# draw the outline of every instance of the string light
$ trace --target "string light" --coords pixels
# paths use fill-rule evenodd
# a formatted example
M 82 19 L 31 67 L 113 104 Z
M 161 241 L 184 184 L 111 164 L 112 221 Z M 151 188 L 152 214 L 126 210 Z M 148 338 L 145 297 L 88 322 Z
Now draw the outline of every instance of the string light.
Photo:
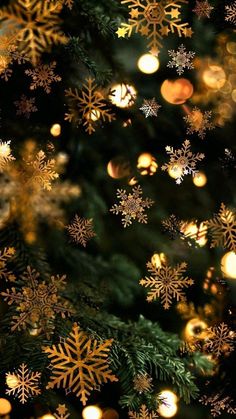
M 55 137 L 59 136 L 61 133 L 61 125 L 58 123 L 54 123 L 56 124 L 53 124 L 50 130 L 51 135 Z
M 140 71 L 146 74 L 152 74 L 156 72 L 159 68 L 159 61 L 157 57 L 151 54 L 143 54 L 139 59 L 137 65 Z
M 117 84 L 112 86 L 111 88 L 111 92 L 109 96 L 111 103 L 121 108 L 125 108 L 129 107 L 133 105 L 137 95 L 137 93 L 135 89 L 132 85 L 124 84 L 126 83 L 120 83 L 122 84 Z
M 178 409 L 177 404 L 177 397 L 172 391 L 168 390 L 165 390 L 160 393 L 160 397 L 163 398 L 164 402 L 158 407 L 158 411 L 161 416 L 166 418 L 170 418 L 174 416 L 177 412 Z
M 92 406 L 88 406 L 83 409 L 82 414 L 83 419 L 100 419 L 102 416 L 102 411 L 99 407 L 90 405 Z
M 193 178 L 193 181 L 194 185 L 200 188 L 206 185 L 207 181 L 207 179 L 206 175 L 202 172 L 198 172 Z
M 11 412 L 12 409 L 11 404 L 8 400 L 4 398 L 0 398 L 0 415 L 6 415 Z
M 232 251 L 230 252 L 228 252 L 222 257 L 221 262 L 221 270 L 224 276 L 229 278 L 236 279 L 236 254 Z

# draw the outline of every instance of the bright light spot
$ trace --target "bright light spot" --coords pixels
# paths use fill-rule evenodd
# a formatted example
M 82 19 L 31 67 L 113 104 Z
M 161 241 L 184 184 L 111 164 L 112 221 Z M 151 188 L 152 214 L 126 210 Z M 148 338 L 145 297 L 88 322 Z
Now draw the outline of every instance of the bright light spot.
M 91 120 L 95 122 L 96 121 L 100 118 L 101 114 L 99 110 L 94 109 L 92 110 L 89 112 L 88 111 L 87 118 L 89 120 Z
M 0 398 L 0 415 L 5 415 L 11 412 L 12 409 L 11 404 L 8 400 L 4 398 Z
M 143 54 L 139 59 L 137 64 L 140 71 L 146 74 L 151 74 L 155 72 L 159 69 L 159 61 L 157 57 L 151 54 Z
M 207 242 L 206 234 L 207 232 L 207 228 L 205 224 L 203 223 L 201 223 L 199 227 L 198 227 L 196 223 L 192 222 L 188 223 L 185 223 L 181 229 L 181 231 L 187 239 L 188 238 L 189 238 L 196 241 L 200 247 L 204 246 Z
M 84 408 L 82 412 L 82 417 L 85 419 L 100 419 L 102 416 L 102 410 L 96 406 L 88 406 Z
M 211 65 L 203 72 L 203 80 L 206 85 L 211 88 L 214 89 L 218 90 L 222 88 L 224 85 L 226 81 L 226 75 L 223 69 L 219 66 Z
M 111 103 L 121 108 L 125 108 L 129 107 L 133 105 L 137 95 L 137 93 L 135 89 L 132 85 L 128 85 L 128 84 L 123 83 L 121 84 L 117 84 L 112 86 L 111 88 L 111 92 L 109 96 Z
M 175 165 L 171 166 L 168 170 L 168 172 L 169 176 L 175 179 L 179 178 L 182 174 L 183 173 L 183 169 L 182 167 L 177 165 Z
M 49 413 L 47 414 L 46 414 L 39 418 L 42 419 L 55 419 L 55 415 L 54 417 L 53 415 Z
M 16 375 L 14 374 L 9 374 L 6 378 L 6 383 L 8 387 L 13 389 L 13 388 L 17 387 L 17 386 L 19 383 L 19 381 Z
M 137 167 L 140 171 L 141 175 L 152 175 L 157 172 L 158 165 L 154 156 L 153 156 L 149 153 L 142 153 L 138 158 L 138 162 Z
M 193 182 L 195 186 L 200 187 L 200 188 L 206 185 L 207 181 L 207 179 L 206 175 L 202 172 L 198 172 L 193 178 Z
M 227 253 L 222 257 L 221 262 L 221 269 L 224 276 L 230 278 L 236 279 L 236 254 L 232 251 Z
M 155 253 L 155 255 L 154 253 L 151 259 L 152 264 L 157 268 L 159 268 L 163 266 L 164 264 L 165 266 L 167 262 L 166 255 L 163 253 L 157 254 L 159 253 Z
M 50 130 L 51 135 L 55 137 L 59 136 L 61 133 L 61 125 L 57 123 L 55 124 L 53 124 Z
M 170 418 L 174 416 L 177 412 L 178 408 L 176 402 L 177 404 L 177 396 L 172 392 L 168 390 L 167 390 L 160 392 L 160 396 L 164 399 L 165 403 L 163 403 L 159 406 L 158 411 L 161 416 L 166 418 Z
M 194 318 L 190 320 L 186 324 L 184 332 L 186 340 L 190 340 L 194 337 L 197 337 L 201 339 L 203 336 L 202 334 L 204 330 L 208 327 L 206 323 L 198 318 Z

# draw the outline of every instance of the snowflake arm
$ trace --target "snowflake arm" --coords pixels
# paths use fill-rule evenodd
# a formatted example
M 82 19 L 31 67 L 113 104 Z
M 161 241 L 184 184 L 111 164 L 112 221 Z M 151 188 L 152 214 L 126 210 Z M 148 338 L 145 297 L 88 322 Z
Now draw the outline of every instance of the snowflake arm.
M 234 332 L 229 329 L 228 325 L 223 322 L 218 325 L 207 329 L 208 334 L 206 339 L 205 340 L 203 348 L 206 352 L 210 352 L 218 358 L 221 354 L 228 353 L 232 352 L 234 349 L 234 342 L 233 342 L 236 336 Z
M 153 99 L 149 100 L 144 99 L 144 101 L 142 107 L 140 107 L 140 109 L 144 114 L 146 118 L 150 116 L 157 116 L 158 111 L 161 107 L 161 105 L 157 104 L 157 103 L 154 97 Z
M 68 410 L 65 405 L 60 405 L 62 404 L 58 405 L 57 410 L 56 408 L 56 413 L 54 413 L 54 415 L 55 419 L 68 419 L 70 416 L 69 412 L 68 411 Z
M 208 227 L 211 237 L 211 247 L 213 248 L 217 246 L 222 246 L 229 250 L 236 252 L 236 216 L 235 211 L 232 211 L 226 207 L 224 203 L 222 203 L 218 214 L 212 219 L 206 222 L 206 226 Z
M 235 1 L 230 5 L 226 5 L 225 8 L 226 15 L 225 16 L 225 21 L 232 22 L 230 23 L 236 24 L 236 1 Z
M 6 390 L 6 395 L 12 395 L 18 398 L 22 404 L 26 403 L 29 397 L 40 395 L 41 391 L 38 387 L 38 383 L 42 373 L 36 372 L 32 372 L 28 369 L 27 365 L 22 363 L 15 373 L 6 373 L 6 380 L 7 384 L 10 388 Z M 11 384 L 12 381 L 12 386 Z
M 201 112 L 200 108 L 195 107 L 190 113 L 190 114 L 183 118 L 185 122 L 186 122 L 188 126 L 187 130 L 187 134 L 193 134 L 194 132 L 198 133 L 198 135 L 201 139 L 205 139 L 206 131 L 211 130 L 215 128 L 214 124 L 210 121 L 212 116 L 212 112 L 210 111 Z
M 44 152 L 41 150 L 36 154 L 36 156 L 35 160 L 29 161 L 28 164 L 32 167 L 33 171 L 32 175 L 31 180 L 32 183 L 40 185 L 43 189 L 50 190 L 51 190 L 52 186 L 51 185 L 53 180 L 54 180 L 60 176 L 54 171 L 55 164 L 55 160 L 54 159 L 46 160 L 46 156 Z
M 42 64 L 38 65 L 35 69 L 31 70 L 25 70 L 25 74 L 31 77 L 32 81 L 30 85 L 30 90 L 34 90 L 39 87 L 43 87 L 43 88 L 46 93 L 50 93 L 51 91 L 51 85 L 53 82 L 57 82 L 61 81 L 61 77 L 55 74 L 54 70 L 56 66 L 56 62 L 54 61 L 48 65 L 46 64 Z
M 38 110 L 35 104 L 35 98 L 28 98 L 23 94 L 18 101 L 15 101 L 14 103 L 17 109 L 16 114 L 19 115 L 24 115 L 28 120 L 31 114 L 32 113 L 38 111 Z

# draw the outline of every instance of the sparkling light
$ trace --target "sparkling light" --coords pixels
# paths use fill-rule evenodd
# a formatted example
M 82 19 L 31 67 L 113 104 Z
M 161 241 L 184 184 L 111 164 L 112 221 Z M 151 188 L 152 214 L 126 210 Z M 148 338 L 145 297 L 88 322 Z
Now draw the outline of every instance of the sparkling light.
M 4 398 L 0 398 L 0 415 L 5 415 L 11 412 L 12 409 L 11 404 L 8 400 Z
M 102 411 L 99 407 L 90 405 L 92 406 L 88 406 L 83 409 L 82 414 L 83 419 L 100 419 L 102 416 Z
M 151 54 L 143 54 L 139 59 L 137 64 L 140 71 L 146 74 L 152 74 L 156 72 L 159 68 L 159 61 L 157 57 Z
M 206 177 L 205 173 L 201 172 L 198 172 L 193 178 L 193 182 L 195 186 L 200 187 L 200 188 L 206 185 L 207 181 L 207 177 Z
M 87 115 L 87 119 L 91 120 L 95 122 L 96 121 L 100 118 L 101 114 L 99 110 L 94 109 L 92 110 Z
M 161 416 L 166 418 L 170 418 L 174 416 L 177 412 L 178 409 L 177 404 L 177 397 L 173 392 L 168 390 L 165 390 L 161 392 L 160 395 L 165 401 L 165 403 L 163 403 L 159 406 L 158 411 Z
M 228 252 L 222 257 L 221 262 L 221 269 L 224 276 L 230 278 L 236 279 L 236 254 L 232 251 L 230 252 Z
M 111 103 L 121 108 L 125 108 L 129 107 L 133 105 L 137 95 L 137 93 L 135 89 L 132 85 L 128 85 L 128 84 L 123 83 L 121 84 L 117 84 L 112 86 L 111 88 L 111 92 L 109 96 Z
M 55 137 L 59 136 L 61 133 L 61 125 L 58 123 L 54 123 L 56 124 L 53 124 L 50 130 L 51 135 Z

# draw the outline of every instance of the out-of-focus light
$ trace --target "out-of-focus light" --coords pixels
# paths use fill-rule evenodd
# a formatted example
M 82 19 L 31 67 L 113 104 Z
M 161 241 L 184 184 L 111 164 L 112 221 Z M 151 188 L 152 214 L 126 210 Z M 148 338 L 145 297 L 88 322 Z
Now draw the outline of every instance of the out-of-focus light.
M 94 109 L 92 110 L 89 112 L 88 112 L 86 116 L 88 120 L 92 120 L 94 122 L 98 120 L 100 118 L 101 114 L 99 110 Z
M 202 77 L 205 84 L 212 89 L 218 90 L 222 88 L 224 85 L 226 81 L 226 75 L 223 69 L 219 66 L 214 65 L 210 65 L 203 73 Z
M 61 125 L 58 123 L 54 123 L 56 124 L 53 124 L 50 130 L 51 135 L 55 137 L 59 136 L 61 133 Z
M 156 72 L 159 68 L 159 61 L 157 57 L 151 54 L 143 54 L 139 59 L 137 64 L 140 71 L 146 74 L 152 74 Z
M 55 419 L 55 416 L 51 415 L 53 414 L 48 413 L 39 418 L 40 419 Z
M 158 167 L 158 165 L 154 156 L 153 156 L 149 153 L 142 153 L 138 158 L 137 168 L 138 168 L 142 176 L 143 175 L 148 175 L 152 176 L 156 171 Z
M 186 340 L 190 340 L 194 337 L 196 337 L 200 339 L 203 338 L 203 331 L 208 327 L 206 323 L 200 319 L 198 318 L 194 318 L 190 320 L 189 320 L 186 325 L 184 331 L 185 338 Z
M 152 264 L 157 268 L 159 268 L 163 266 L 164 265 L 166 265 L 167 261 L 166 255 L 163 253 L 157 254 L 159 253 L 155 253 L 155 255 L 154 253 L 151 259 Z
M 230 252 L 228 252 L 222 257 L 221 262 L 221 270 L 224 276 L 230 278 L 236 279 L 236 254 L 232 251 Z
M 117 84 L 112 86 L 110 90 L 111 92 L 109 96 L 109 98 L 112 104 L 116 105 L 117 107 L 124 108 L 131 107 L 134 103 L 135 100 L 137 96 L 137 93 L 135 89 L 132 85 L 124 84 L 126 83 L 120 83 L 122 84 Z
M 164 99 L 168 102 L 175 105 L 184 104 L 188 98 L 189 99 L 192 95 L 194 90 L 193 86 L 189 80 L 182 78 L 172 81 L 167 79 L 162 83 L 161 88 L 161 93 Z
M 200 247 L 203 247 L 207 242 L 206 234 L 207 232 L 207 228 L 205 224 L 203 223 L 201 223 L 199 227 L 198 227 L 196 223 L 192 222 L 188 223 L 186 223 L 182 226 L 181 231 L 184 235 L 187 238 L 191 238 L 191 239 L 196 241 Z
M 12 389 L 18 386 L 19 382 L 19 381 L 18 377 L 14 374 L 10 374 L 8 375 L 7 375 L 6 379 L 6 383 L 8 387 Z
M 130 175 L 131 170 L 129 162 L 123 157 L 121 155 L 119 158 L 119 156 L 109 161 L 109 162 L 107 166 L 107 171 L 108 175 L 114 179 L 119 179 Z
M 12 409 L 11 404 L 8 400 L 4 398 L 0 398 L 0 415 L 6 415 L 11 412 Z
M 172 391 L 168 390 L 165 390 L 161 392 L 160 395 L 164 400 L 164 401 L 158 408 L 158 412 L 161 416 L 166 418 L 170 418 L 176 415 L 178 409 L 177 404 L 177 397 Z
M 90 405 L 92 406 L 88 406 L 83 409 L 82 414 L 83 419 L 98 419 L 102 418 L 102 411 L 99 407 Z
M 133 177 L 129 180 L 128 184 L 131 186 L 133 186 L 138 183 L 138 182 L 137 178 Z
M 168 170 L 168 172 L 169 176 L 175 179 L 179 178 L 182 174 L 183 173 L 183 169 L 182 167 L 175 164 L 176 165 L 171 166 Z
M 226 47 L 227 51 L 231 54 L 236 54 L 236 43 L 234 42 L 228 42 L 226 45 Z
M 193 181 L 194 185 L 200 188 L 206 185 L 207 181 L 207 179 L 206 175 L 202 172 L 198 172 L 193 178 Z

